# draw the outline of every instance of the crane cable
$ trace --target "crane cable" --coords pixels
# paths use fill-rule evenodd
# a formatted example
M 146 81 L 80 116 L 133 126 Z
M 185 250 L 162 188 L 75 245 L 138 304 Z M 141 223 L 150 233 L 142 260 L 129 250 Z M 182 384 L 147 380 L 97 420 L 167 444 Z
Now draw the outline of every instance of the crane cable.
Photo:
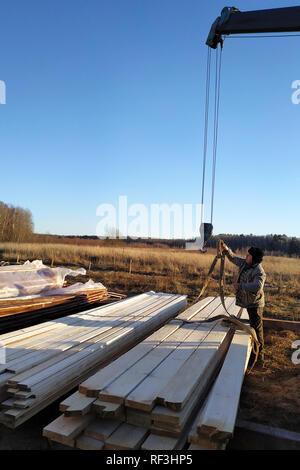
M 211 224 L 213 224 L 214 197 L 215 191 L 215 176 L 216 172 L 217 150 L 218 139 L 219 117 L 220 93 L 221 74 L 222 56 L 223 42 L 221 42 L 221 47 L 216 49 L 216 60 L 215 62 L 216 66 L 215 70 L 214 103 L 214 112 L 213 135 L 213 145 L 212 154 L 213 154 L 212 171 L 211 205 Z M 201 203 L 201 224 L 203 223 L 204 207 L 205 179 L 206 170 L 207 150 L 209 119 L 210 95 L 211 67 L 211 48 L 208 46 L 206 76 L 206 93 L 205 112 L 204 135 L 203 158 L 202 190 Z
M 225 280 L 225 255 L 221 246 L 223 241 L 218 239 L 217 248 L 217 253 L 212 263 L 205 281 L 200 293 L 195 302 L 195 304 L 204 293 L 212 276 L 213 272 L 219 258 L 220 264 L 219 289 L 221 303 L 227 315 L 219 315 L 210 319 L 199 321 L 190 321 L 184 320 L 184 323 L 196 323 L 200 324 L 215 321 L 222 321 L 225 326 L 237 329 L 242 329 L 251 336 L 251 348 L 254 355 L 255 359 L 250 370 L 252 370 L 257 360 L 259 352 L 259 344 L 255 330 L 242 322 L 236 317 L 228 312 L 225 302 L 224 286 Z M 220 43 L 220 53 L 217 47 L 216 54 L 215 84 L 214 93 L 215 91 L 214 103 L 214 118 L 213 141 L 212 185 L 211 196 L 211 226 L 213 222 L 214 199 L 215 189 L 215 180 L 217 156 L 218 133 L 219 123 L 220 90 L 223 40 Z M 201 226 L 203 222 L 203 215 L 205 179 L 207 152 L 210 94 L 211 58 L 211 48 L 208 47 L 207 59 L 206 82 L 206 94 L 205 113 L 204 136 L 203 159 L 202 191 L 201 204 Z
M 203 161 L 202 187 L 201 208 L 201 225 L 203 222 L 203 217 L 204 199 L 205 177 L 206 167 L 207 147 L 208 133 L 209 111 L 210 89 L 211 60 L 211 49 L 212 48 L 208 47 L 207 52 L 207 57 L 206 80 L 206 92 L 205 113 L 204 136 Z
M 220 92 L 221 72 L 222 58 L 222 54 L 223 46 L 221 42 L 220 51 L 219 53 L 219 48 L 217 48 L 216 53 L 216 61 L 215 84 L 215 93 L 214 116 L 214 128 L 213 151 L 213 156 L 212 179 L 212 183 L 211 204 L 211 224 L 213 224 L 214 195 L 215 191 L 215 178 L 216 170 L 217 150 L 218 138 L 219 116 Z

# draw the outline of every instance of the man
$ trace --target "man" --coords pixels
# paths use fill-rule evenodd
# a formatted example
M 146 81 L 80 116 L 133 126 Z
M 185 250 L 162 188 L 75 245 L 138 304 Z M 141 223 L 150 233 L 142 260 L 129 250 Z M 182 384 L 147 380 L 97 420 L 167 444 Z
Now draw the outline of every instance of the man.
M 245 259 L 235 255 L 227 245 L 223 242 L 221 248 L 232 263 L 239 267 L 238 282 L 233 284 L 236 291 L 236 305 L 246 308 L 248 313 L 251 327 L 255 330 L 259 344 L 259 362 L 263 364 L 264 358 L 264 347 L 263 324 L 262 318 L 263 312 L 263 308 L 265 304 L 264 299 L 264 291 L 263 291 L 266 275 L 264 270 L 260 263 L 262 262 L 264 254 L 260 248 L 252 247 L 249 249 Z

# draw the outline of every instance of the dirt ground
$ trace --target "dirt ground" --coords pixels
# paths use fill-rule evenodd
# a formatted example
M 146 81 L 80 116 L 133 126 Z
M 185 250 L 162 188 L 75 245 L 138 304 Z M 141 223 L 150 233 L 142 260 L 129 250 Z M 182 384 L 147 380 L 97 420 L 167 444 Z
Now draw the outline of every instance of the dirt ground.
M 265 360 L 264 367 L 259 366 L 255 366 L 250 374 L 245 376 L 240 399 L 239 418 L 300 433 L 300 364 L 294 364 L 292 360 L 292 355 L 294 351 L 291 346 L 294 341 L 300 339 L 300 335 L 294 332 L 286 330 L 279 331 L 269 330 L 265 330 Z
M 60 450 L 62 449 L 67 450 L 72 449 L 55 443 L 49 443 L 47 439 L 42 436 L 42 432 L 44 427 L 62 414 L 59 410 L 59 403 L 65 398 L 62 397 L 34 416 L 26 422 L 15 429 L 10 429 L 0 424 L 0 452 L 4 450 L 49 450 L 56 449 Z M 65 397 L 69 396 L 72 392 L 69 392 Z

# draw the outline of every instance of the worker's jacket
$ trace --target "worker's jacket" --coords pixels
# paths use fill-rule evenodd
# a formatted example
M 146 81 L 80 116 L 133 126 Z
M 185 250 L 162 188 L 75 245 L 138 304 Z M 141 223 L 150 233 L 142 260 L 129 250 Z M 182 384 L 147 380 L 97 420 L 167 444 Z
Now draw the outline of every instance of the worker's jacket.
M 266 275 L 264 270 L 261 264 L 252 265 L 248 265 L 244 259 L 237 256 L 229 249 L 225 253 L 229 260 L 239 267 L 239 271 L 238 282 L 240 285 L 236 292 L 236 305 L 247 308 L 250 307 L 262 307 L 265 305 L 264 296 L 264 291 L 263 291 Z

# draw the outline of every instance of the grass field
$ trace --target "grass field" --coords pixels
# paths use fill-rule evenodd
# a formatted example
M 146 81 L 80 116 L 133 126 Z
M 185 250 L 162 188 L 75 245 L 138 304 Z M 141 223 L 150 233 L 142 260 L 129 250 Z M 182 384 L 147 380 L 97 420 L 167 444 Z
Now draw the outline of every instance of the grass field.
M 131 295 L 151 290 L 162 292 L 187 294 L 189 303 L 197 298 L 216 252 L 211 249 L 205 254 L 197 252 L 190 252 L 183 249 L 98 246 L 61 244 L 21 243 L 1 243 L 0 248 L 0 256 L 2 260 L 6 260 L 13 263 L 28 260 L 40 259 L 46 264 L 53 266 L 84 267 L 87 271 L 87 276 L 80 279 L 91 278 L 96 281 L 101 281 L 108 289 Z M 300 320 L 300 260 L 296 258 L 265 256 L 263 263 L 267 276 L 265 291 L 266 299 L 265 316 L 295 320 Z M 231 284 L 237 280 L 237 268 L 227 260 L 226 265 L 226 295 L 235 295 Z M 217 264 L 214 275 L 214 280 L 210 282 L 205 295 L 218 295 L 218 271 L 219 265 Z M 74 278 L 72 282 L 77 282 L 80 278 Z M 242 257 L 246 252 L 236 254 Z

